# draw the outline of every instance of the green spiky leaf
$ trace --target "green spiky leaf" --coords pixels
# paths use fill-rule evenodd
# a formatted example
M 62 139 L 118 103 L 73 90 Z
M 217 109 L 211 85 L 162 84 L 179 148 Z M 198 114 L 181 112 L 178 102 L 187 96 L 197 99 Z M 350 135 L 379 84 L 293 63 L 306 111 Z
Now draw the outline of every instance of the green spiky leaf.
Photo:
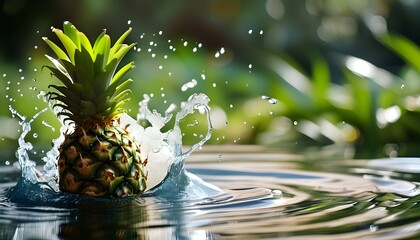
M 57 37 L 62 47 L 48 38 L 42 38 L 56 55 L 56 58 L 46 55 L 46 56 L 54 66 L 46 66 L 51 72 L 63 85 L 58 85 L 52 84 L 48 87 L 52 90 L 48 95 L 50 99 L 56 101 L 55 106 L 63 108 L 65 111 L 59 115 L 78 124 L 93 121 L 108 121 L 124 111 L 123 107 L 129 99 L 128 95 L 131 91 L 127 89 L 127 84 L 133 81 L 131 79 L 123 81 L 123 77 L 134 67 L 134 63 L 131 62 L 118 69 L 118 66 L 122 59 L 135 44 L 133 43 L 128 45 L 123 43 L 131 31 L 131 28 L 124 32 L 112 46 L 111 39 L 105 31 L 101 32 L 92 45 L 88 38 L 73 25 L 66 21 L 63 25 L 63 30 L 53 28 L 53 31 Z

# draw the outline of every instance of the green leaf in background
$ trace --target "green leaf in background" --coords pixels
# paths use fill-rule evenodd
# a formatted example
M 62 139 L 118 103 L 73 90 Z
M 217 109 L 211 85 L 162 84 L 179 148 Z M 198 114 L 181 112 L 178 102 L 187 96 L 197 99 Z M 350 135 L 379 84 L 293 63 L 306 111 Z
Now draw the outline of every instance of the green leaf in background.
M 420 53 L 420 49 L 416 44 L 412 42 L 408 39 L 400 35 L 387 33 L 382 35 L 379 39 L 383 44 L 396 53 L 401 57 L 409 64 L 413 66 L 416 70 L 420 72 L 420 63 L 419 59 Z

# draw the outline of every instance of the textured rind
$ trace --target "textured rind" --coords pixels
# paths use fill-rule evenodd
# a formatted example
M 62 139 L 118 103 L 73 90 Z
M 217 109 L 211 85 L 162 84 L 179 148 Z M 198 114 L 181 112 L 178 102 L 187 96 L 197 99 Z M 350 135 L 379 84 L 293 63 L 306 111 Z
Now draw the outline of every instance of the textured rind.
M 141 161 L 140 154 L 140 149 L 132 137 L 124 128 L 110 124 L 103 127 L 97 126 L 93 128 L 84 129 L 79 127 L 73 133 L 66 135 L 65 140 L 60 147 L 60 153 L 58 161 L 59 179 L 60 190 L 67 192 L 75 193 L 92 196 L 107 197 L 121 197 L 142 194 L 146 188 L 146 176 L 143 169 L 148 161 Z

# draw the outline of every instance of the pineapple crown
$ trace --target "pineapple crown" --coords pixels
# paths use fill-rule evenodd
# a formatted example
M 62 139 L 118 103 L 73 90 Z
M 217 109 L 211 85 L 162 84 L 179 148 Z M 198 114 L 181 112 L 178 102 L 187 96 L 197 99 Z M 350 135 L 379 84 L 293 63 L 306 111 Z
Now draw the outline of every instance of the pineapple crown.
M 45 37 L 43 39 L 56 55 L 56 58 L 46 55 L 47 58 L 52 62 L 53 66 L 44 66 L 51 71 L 51 74 L 57 77 L 63 85 L 48 85 L 55 90 L 47 92 L 48 99 L 55 101 L 53 108 L 60 107 L 64 110 L 56 114 L 63 117 L 63 122 L 71 121 L 78 125 L 97 123 L 107 123 L 113 119 L 124 111 L 123 107 L 129 99 L 128 96 L 131 91 L 125 87 L 132 81 L 131 79 L 123 80 L 125 74 L 134 67 L 134 62 L 129 63 L 117 70 L 119 64 L 124 55 L 136 44 L 134 43 L 129 45 L 122 43 L 131 31 L 131 27 L 111 46 L 111 40 L 104 30 L 97 38 L 95 42 L 92 46 L 89 40 L 84 33 L 78 31 L 74 25 L 67 21 L 63 25 L 63 30 L 52 28 L 52 32 L 54 32 L 60 41 L 64 48 L 61 48 L 49 39 Z

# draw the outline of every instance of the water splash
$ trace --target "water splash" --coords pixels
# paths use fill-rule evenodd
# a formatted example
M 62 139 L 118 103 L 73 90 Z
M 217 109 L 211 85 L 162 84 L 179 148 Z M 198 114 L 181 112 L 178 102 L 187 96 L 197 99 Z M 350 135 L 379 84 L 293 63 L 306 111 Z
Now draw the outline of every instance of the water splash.
M 165 112 L 163 116 L 155 110 L 150 110 L 148 104 L 151 99 L 147 93 L 139 104 L 139 112 L 136 120 L 127 114 L 122 114 L 120 118 L 120 125 L 126 128 L 140 146 L 142 159 L 148 159 L 148 164 L 144 167 L 148 174 L 146 194 L 153 194 L 167 197 L 173 200 L 203 198 L 223 192 L 216 187 L 206 183 L 199 178 L 187 172 L 184 167 L 185 159 L 195 150 L 211 138 L 212 126 L 210 118 L 209 98 L 204 94 L 192 94 L 187 101 L 181 103 L 180 109 L 176 114 L 173 128 L 166 132 L 162 132 L 162 128 L 166 126 L 173 117 L 176 108 L 176 104 L 171 104 Z M 62 198 L 57 182 L 58 178 L 58 173 L 56 160 L 59 155 L 59 148 L 65 137 L 64 133 L 72 131 L 73 126 L 63 125 L 60 130 L 61 134 L 57 139 L 52 141 L 52 147 L 42 159 L 44 163 L 43 170 L 37 170 L 35 161 L 31 160 L 29 153 L 33 148 L 32 144 L 25 139 L 30 132 L 32 122 L 49 109 L 48 107 L 43 109 L 28 120 L 26 116 L 20 114 L 10 106 L 10 110 L 13 116 L 19 118 L 22 131 L 18 141 L 19 145 L 16 155 L 19 161 L 19 167 L 22 172 L 22 180 L 33 185 L 41 186 L 41 189 L 49 189 L 48 195 L 54 192 L 61 195 L 56 195 L 57 198 Z M 186 151 L 182 152 L 182 134 L 180 122 L 187 116 L 196 112 L 207 115 L 207 132 L 203 138 Z M 56 108 L 52 108 L 52 103 L 48 103 L 55 113 L 63 110 Z M 21 184 L 15 187 L 31 187 L 27 184 Z M 143 127 L 140 122 L 148 122 L 147 127 Z M 43 121 L 43 125 L 50 126 Z M 47 198 L 42 201 L 49 201 Z

